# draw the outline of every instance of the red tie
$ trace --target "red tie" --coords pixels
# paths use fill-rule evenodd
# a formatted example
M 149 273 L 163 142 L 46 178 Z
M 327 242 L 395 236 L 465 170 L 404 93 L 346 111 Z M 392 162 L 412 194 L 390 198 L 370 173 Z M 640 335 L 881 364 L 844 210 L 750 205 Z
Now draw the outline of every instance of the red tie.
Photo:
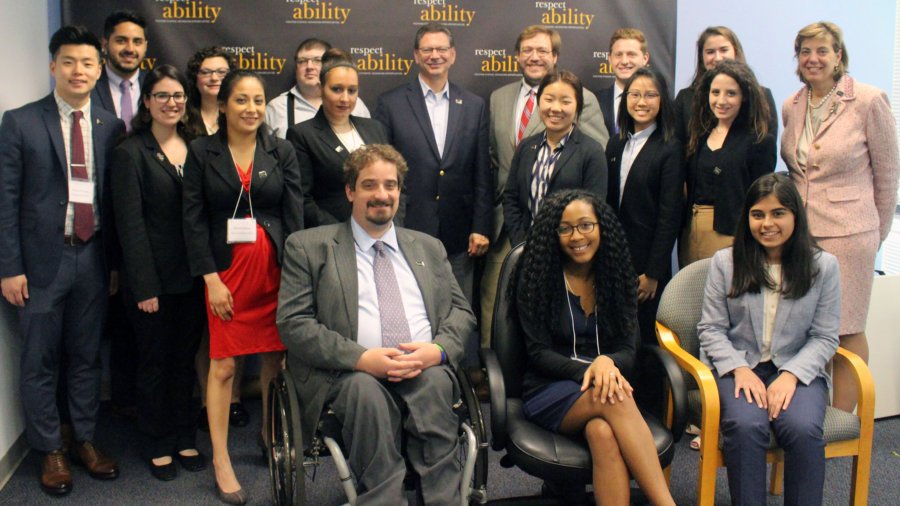
M 83 111 L 74 111 L 71 131 L 70 154 L 71 178 L 85 181 L 89 181 L 85 160 L 85 150 L 80 121 L 83 116 Z M 92 204 L 84 203 L 74 203 L 74 233 L 77 238 L 85 242 L 91 239 L 94 233 L 94 220 Z
M 517 134 L 516 146 L 521 142 L 533 111 L 534 103 L 534 91 L 533 89 L 529 91 L 528 97 L 520 119 L 520 123 Z

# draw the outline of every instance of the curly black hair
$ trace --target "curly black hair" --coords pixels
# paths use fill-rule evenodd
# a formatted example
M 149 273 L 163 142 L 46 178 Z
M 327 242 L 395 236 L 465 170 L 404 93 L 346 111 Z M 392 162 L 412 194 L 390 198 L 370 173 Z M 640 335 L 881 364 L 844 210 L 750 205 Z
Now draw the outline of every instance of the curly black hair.
M 538 324 L 547 329 L 554 328 L 560 315 L 559 297 L 564 291 L 562 271 L 565 258 L 562 252 L 557 231 L 564 210 L 573 200 L 585 201 L 593 207 L 600 231 L 600 246 L 593 260 L 593 270 L 598 323 L 601 335 L 632 335 L 637 324 L 637 277 L 632 264 L 626 236 L 612 208 L 593 192 L 576 189 L 557 191 L 544 201 L 528 233 L 523 254 L 509 287 L 509 299 L 519 301 L 517 311 L 534 316 Z

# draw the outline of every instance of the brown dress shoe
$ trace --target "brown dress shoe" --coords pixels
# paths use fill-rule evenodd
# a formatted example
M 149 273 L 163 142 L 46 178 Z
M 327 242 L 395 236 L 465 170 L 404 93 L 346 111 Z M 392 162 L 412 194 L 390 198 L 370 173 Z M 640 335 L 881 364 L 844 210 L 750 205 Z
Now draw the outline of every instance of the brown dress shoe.
M 90 441 L 85 441 L 76 444 L 74 454 L 72 455 L 73 461 L 86 467 L 91 477 L 104 480 L 115 479 L 118 475 L 118 466 L 115 460 L 105 455 Z
M 42 489 L 48 493 L 55 495 L 64 495 L 70 492 L 72 488 L 72 477 L 68 461 L 65 454 L 61 449 L 56 451 L 47 453 L 42 463 L 42 469 L 40 481 Z

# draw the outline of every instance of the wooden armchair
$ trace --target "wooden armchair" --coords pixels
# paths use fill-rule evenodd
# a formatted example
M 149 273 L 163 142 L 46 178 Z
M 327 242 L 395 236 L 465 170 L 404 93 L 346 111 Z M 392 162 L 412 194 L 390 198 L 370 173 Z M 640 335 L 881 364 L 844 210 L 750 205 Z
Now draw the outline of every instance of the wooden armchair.
M 717 467 L 724 466 L 719 430 L 720 414 L 718 389 L 712 371 L 699 360 L 700 351 L 697 333 L 697 325 L 700 319 L 705 286 L 710 260 L 706 259 L 692 264 L 681 270 L 667 286 L 662 296 L 657 315 L 657 336 L 661 347 L 673 356 L 680 367 L 690 375 L 684 382 L 687 389 L 688 419 L 701 428 L 700 468 L 698 475 L 698 497 L 696 503 L 702 506 L 714 505 Z M 855 370 L 859 399 L 856 415 L 827 406 L 824 423 L 825 451 L 826 458 L 853 456 L 850 505 L 863 505 L 867 503 L 874 421 L 875 388 L 871 373 L 861 357 L 840 347 L 833 360 L 847 360 Z M 770 494 L 780 494 L 783 480 L 783 453 L 771 435 L 767 460 L 773 464 L 770 482 Z

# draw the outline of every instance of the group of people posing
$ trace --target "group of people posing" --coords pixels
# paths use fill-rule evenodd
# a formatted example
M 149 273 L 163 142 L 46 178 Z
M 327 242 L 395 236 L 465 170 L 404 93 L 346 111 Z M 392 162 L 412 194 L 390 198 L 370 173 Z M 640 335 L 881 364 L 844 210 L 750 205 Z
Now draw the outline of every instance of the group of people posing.
M 851 79 L 841 29 L 824 21 L 800 29 L 793 48 L 802 89 L 783 103 L 782 156 L 791 173 L 774 175 L 778 122 L 773 94 L 757 82 L 735 34 L 726 27 L 708 27 L 698 40 L 694 81 L 672 100 L 666 79 L 651 65 L 645 35 L 635 28 L 619 28 L 610 39 L 609 56 L 616 82 L 595 96 L 574 73 L 556 67 L 562 41 L 555 29 L 530 25 L 515 40 L 521 79 L 492 92 L 489 103 L 448 80 L 456 56 L 453 35 L 444 25 L 426 24 L 415 34 L 416 79 L 380 96 L 372 115 L 359 97 L 359 75 L 349 54 L 317 38 L 305 39 L 295 52 L 296 86 L 268 102 L 261 76 L 235 67 L 233 55 L 216 46 L 197 51 L 184 72 L 169 64 L 139 71 L 148 43 L 144 18 L 121 10 L 106 19 L 102 41 L 82 27 L 64 26 L 50 40 L 53 94 L 4 115 L 0 129 L 0 274 L 4 299 L 17 307 L 23 336 L 21 387 L 30 446 L 45 454 L 39 482 L 46 492 L 63 495 L 72 489 L 71 456 L 98 479 L 116 478 L 119 465 L 94 444 L 100 380 L 99 346 L 108 294 L 120 289 L 137 348 L 137 422 L 143 455 L 154 477 L 167 481 L 208 465 L 196 446 L 197 416 L 192 397 L 198 375 L 211 441 L 217 495 L 228 504 L 247 502 L 228 454 L 229 419 L 234 417 L 241 356 L 261 355 L 260 383 L 266 386 L 286 362 L 297 380 L 307 438 L 327 403 L 342 423 L 362 503 L 401 504 L 406 467 L 394 434 L 407 431 L 406 449 L 428 505 L 459 503 L 456 426 L 451 406 L 459 391 L 449 367 L 478 368 L 476 322 L 471 304 L 480 301 L 481 346 L 488 346 L 499 267 L 512 246 L 526 244 L 510 290 L 530 358 L 524 386 L 524 413 L 544 429 L 586 438 L 593 456 L 595 497 L 598 504 L 627 504 L 632 476 L 653 504 L 674 504 L 629 382 L 639 345 L 655 343 L 655 313 L 677 249 L 680 266 L 712 256 L 699 332 L 705 358 L 719 380 L 728 481 L 734 504 L 765 504 L 765 452 L 770 424 L 786 453 L 785 504 L 821 504 L 825 465 L 822 426 L 831 381 L 829 362 L 839 344 L 867 358 L 864 329 L 876 253 L 892 225 L 899 168 L 894 120 L 885 93 Z M 849 372 L 834 364 L 833 405 L 851 412 L 856 402 Z M 268 452 L 265 394 L 259 448 Z M 479 283 L 474 265 L 485 257 Z

